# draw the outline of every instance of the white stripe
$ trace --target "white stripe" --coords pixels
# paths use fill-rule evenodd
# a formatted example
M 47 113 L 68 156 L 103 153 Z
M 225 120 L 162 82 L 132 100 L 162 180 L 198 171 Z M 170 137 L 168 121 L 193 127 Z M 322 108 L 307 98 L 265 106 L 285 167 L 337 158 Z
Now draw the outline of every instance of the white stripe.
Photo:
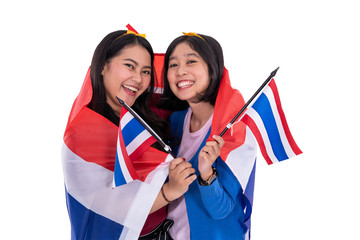
M 121 129 L 123 129 L 129 121 L 130 121 L 134 118 L 131 113 L 128 112 L 127 111 L 121 119 L 120 122 Z
M 151 135 L 148 131 L 144 129 L 137 137 L 126 146 L 126 148 L 128 155 L 130 155 L 145 141 L 150 137 L 151 137 Z
M 269 87 L 264 90 L 264 93 L 267 97 L 270 103 L 273 114 L 275 118 L 277 127 L 279 131 L 280 137 L 286 153 L 289 158 L 290 158 L 296 155 L 295 154 L 292 149 L 286 136 L 280 117 L 275 100 L 273 90 Z
M 156 168 L 152 174 L 151 184 L 144 183 L 138 180 L 135 180 L 127 184 L 112 189 L 113 172 L 95 163 L 87 162 L 75 154 L 63 143 L 62 154 L 62 158 L 64 177 L 66 188 L 69 194 L 85 207 L 95 212 L 124 226 L 124 229 L 120 238 L 128 240 L 134 239 L 138 239 L 140 233 L 155 200 L 168 174 L 168 164 L 162 164 L 161 167 Z
M 144 224 L 148 214 L 152 206 L 155 201 L 158 194 L 168 175 L 169 171 L 169 161 L 173 159 L 170 155 L 168 155 L 165 162 L 161 164 L 154 170 L 150 173 L 148 175 L 146 183 L 141 184 L 140 188 L 128 211 L 124 224 L 130 228 L 130 229 L 126 234 L 126 239 L 138 239 L 139 234 L 135 231 L 131 231 L 131 229 L 137 229 L 141 225 L 140 231 Z M 139 212 L 147 212 L 146 216 L 143 218 L 141 223 L 139 223 Z
M 162 94 L 164 90 L 164 89 L 159 87 L 155 87 L 154 89 L 154 93 L 158 94 Z
M 239 181 L 244 191 L 245 191 L 252 171 L 254 166 L 257 153 L 257 145 L 256 140 L 250 129 L 246 126 L 246 133 L 245 142 L 239 147 L 231 151 L 226 159 L 226 163 L 232 171 Z
M 253 108 L 249 108 L 246 113 L 251 117 L 256 124 L 257 128 L 258 128 L 263 140 L 266 150 L 267 153 L 269 157 L 273 163 L 278 162 L 278 160 L 274 154 L 271 145 L 266 129 L 260 116 Z
M 117 139 L 117 156 L 120 167 L 126 182 L 128 183 L 132 181 L 133 181 L 133 179 L 130 174 L 126 165 L 120 145 L 119 139 Z

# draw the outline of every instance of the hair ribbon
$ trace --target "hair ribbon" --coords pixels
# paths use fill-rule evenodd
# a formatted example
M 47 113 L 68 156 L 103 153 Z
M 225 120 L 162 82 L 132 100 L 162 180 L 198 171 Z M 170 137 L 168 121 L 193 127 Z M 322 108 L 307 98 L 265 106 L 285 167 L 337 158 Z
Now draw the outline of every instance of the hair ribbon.
M 187 32 L 189 33 L 181 32 L 185 35 L 190 36 L 195 36 L 200 38 L 205 41 L 205 39 L 201 36 L 194 32 Z

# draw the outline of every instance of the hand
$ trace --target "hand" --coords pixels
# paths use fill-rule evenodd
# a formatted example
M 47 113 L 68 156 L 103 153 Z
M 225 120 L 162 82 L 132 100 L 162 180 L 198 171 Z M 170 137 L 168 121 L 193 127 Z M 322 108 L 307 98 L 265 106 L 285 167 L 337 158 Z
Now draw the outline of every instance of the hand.
M 198 168 L 200 173 L 200 177 L 204 180 L 207 180 L 211 175 L 213 173 L 212 166 L 214 162 L 220 155 L 222 146 L 223 146 L 225 142 L 224 142 L 223 138 L 219 136 L 214 135 L 211 137 L 215 140 L 206 142 L 206 144 L 201 150 L 198 157 Z
M 189 162 L 185 162 L 183 158 L 177 158 L 173 160 L 172 160 L 169 165 L 169 182 L 165 184 L 164 183 L 163 189 L 164 187 L 164 192 L 168 200 L 172 201 L 178 198 L 184 194 L 188 189 L 189 185 L 198 177 L 194 174 L 195 170 Z

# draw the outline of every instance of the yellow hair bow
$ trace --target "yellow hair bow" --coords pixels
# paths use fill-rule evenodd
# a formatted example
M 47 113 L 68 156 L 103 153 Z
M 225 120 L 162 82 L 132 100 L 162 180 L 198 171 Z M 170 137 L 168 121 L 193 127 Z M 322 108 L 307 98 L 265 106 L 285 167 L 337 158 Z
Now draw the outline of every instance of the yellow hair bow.
M 189 33 L 181 32 L 185 35 L 190 36 L 195 36 L 200 38 L 205 41 L 205 39 L 201 36 L 194 32 L 187 32 Z
M 138 36 L 145 38 L 146 38 L 146 34 L 139 34 L 133 31 L 129 30 L 126 31 L 128 32 L 122 35 L 133 34 L 135 35 Z

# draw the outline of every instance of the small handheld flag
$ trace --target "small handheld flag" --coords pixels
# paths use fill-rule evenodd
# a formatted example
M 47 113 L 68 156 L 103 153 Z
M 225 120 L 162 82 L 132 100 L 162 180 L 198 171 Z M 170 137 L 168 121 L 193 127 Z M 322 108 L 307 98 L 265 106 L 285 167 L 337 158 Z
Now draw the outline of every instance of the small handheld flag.
M 246 124 L 253 133 L 257 141 L 263 156 L 268 164 L 285 160 L 302 153 L 302 152 L 297 145 L 292 136 L 282 109 L 280 99 L 276 85 L 273 78 L 279 68 L 276 68 L 270 75 L 250 99 L 241 109 L 237 114 L 221 133 L 220 136 L 223 136 L 228 129 L 232 127 L 233 123 L 241 116 L 240 120 Z M 247 108 L 258 95 L 259 95 L 255 102 L 248 108 Z
M 230 129 L 236 120 L 247 108 L 255 98 L 261 91 L 269 82 L 276 74 L 279 68 L 279 67 L 273 71 L 260 87 L 246 103 L 226 127 L 220 134 L 219 136 L 223 136 L 226 132 L 229 128 Z
M 172 157 L 176 158 L 176 156 L 172 150 L 160 137 L 144 120 L 129 106 L 122 100 L 120 98 L 116 97 L 120 104 L 124 106 L 139 122 L 160 144 L 164 149 L 167 153 L 169 153 Z

